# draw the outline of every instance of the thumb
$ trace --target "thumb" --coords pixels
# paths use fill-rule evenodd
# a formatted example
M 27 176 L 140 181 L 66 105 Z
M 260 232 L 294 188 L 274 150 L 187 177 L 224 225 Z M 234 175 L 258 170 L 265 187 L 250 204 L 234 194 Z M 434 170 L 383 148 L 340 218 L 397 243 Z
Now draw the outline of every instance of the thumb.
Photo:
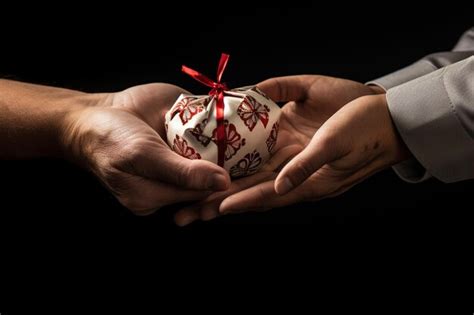
M 311 141 L 304 150 L 293 158 L 281 171 L 275 181 L 274 189 L 280 195 L 284 195 L 291 191 L 308 179 L 312 174 L 319 170 L 322 166 L 335 160 L 338 156 L 333 142 L 328 138 L 317 132 Z
M 259 89 L 260 89 L 264 92 L 272 99 L 276 102 L 300 101 L 304 101 L 307 97 L 307 93 L 309 88 L 315 79 L 314 76 L 304 75 L 296 75 L 298 76 L 275 77 L 262 82 L 257 85 Z
M 140 158 L 133 159 L 134 168 L 137 175 L 154 180 L 156 180 L 170 184 L 180 188 L 195 190 L 206 190 L 219 191 L 228 189 L 230 185 L 230 177 L 225 169 L 211 162 L 202 160 L 190 160 L 179 155 L 170 149 L 166 144 L 155 146 L 153 150 L 142 153 Z
M 190 160 L 179 155 L 173 152 L 169 152 L 169 157 L 165 158 L 162 164 L 164 169 L 160 174 L 159 179 L 182 188 L 198 190 L 224 191 L 230 187 L 231 180 L 229 175 L 225 169 L 211 162 L 203 160 Z

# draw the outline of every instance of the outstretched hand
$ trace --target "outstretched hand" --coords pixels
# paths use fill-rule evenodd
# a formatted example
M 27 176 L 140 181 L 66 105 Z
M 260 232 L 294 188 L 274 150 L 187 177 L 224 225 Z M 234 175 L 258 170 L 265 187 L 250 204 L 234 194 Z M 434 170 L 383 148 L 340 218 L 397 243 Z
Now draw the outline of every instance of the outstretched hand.
M 221 212 L 226 213 L 254 210 L 266 210 L 291 204 L 302 201 L 314 201 L 339 195 L 373 174 L 408 158 L 410 154 L 396 132 L 388 110 L 385 94 L 361 97 L 351 102 L 338 111 L 320 127 L 305 149 L 292 159 L 279 173 L 276 179 L 263 183 L 231 196 L 224 200 L 220 207 Z
M 230 179 L 225 170 L 210 162 L 199 160 L 189 160 L 173 152 L 166 143 L 166 134 L 164 126 L 164 116 L 180 94 L 187 92 L 180 88 L 169 84 L 150 84 L 132 88 L 118 93 L 98 95 L 91 105 L 71 113 L 65 121 L 63 141 L 66 151 L 71 157 L 92 171 L 117 198 L 125 206 L 137 214 L 144 215 L 149 214 L 166 205 L 186 201 L 203 199 L 214 191 L 226 190 L 230 184 Z
M 371 127 L 366 124 L 370 117 L 363 117 L 367 114 L 357 109 L 367 107 L 359 102 L 349 106 L 349 111 L 341 108 L 362 96 L 369 98 L 380 98 L 384 96 L 373 96 L 380 91 L 354 81 L 315 75 L 303 75 L 270 79 L 259 84 L 259 88 L 277 102 L 288 102 L 282 109 L 279 134 L 274 155 L 259 173 L 249 177 L 234 181 L 228 191 L 212 194 L 205 200 L 181 210 L 176 216 L 176 222 L 180 225 L 186 225 L 198 219 L 209 220 L 223 214 L 255 210 L 266 210 L 300 201 L 320 199 L 340 193 L 357 182 L 356 177 L 351 175 L 355 168 L 344 162 L 329 165 L 320 170 L 319 174 L 285 196 L 277 195 L 275 191 L 275 180 L 282 166 L 289 163 L 284 169 L 286 174 L 292 174 L 294 169 L 302 167 L 308 170 L 305 175 L 311 176 L 315 170 L 311 169 L 313 158 L 325 164 L 331 162 L 347 150 L 357 149 L 346 145 L 368 131 Z M 381 141 L 377 147 L 372 143 L 370 154 L 383 150 Z M 280 189 L 285 177 L 279 176 L 277 181 L 278 189 Z M 357 130 L 353 128 L 355 123 L 360 123 L 365 130 Z M 325 145 L 314 148 L 314 138 Z M 384 117 L 385 121 L 380 120 L 378 124 L 383 125 L 388 117 L 388 111 Z M 301 164 L 301 153 L 305 163 L 309 160 L 311 165 Z M 379 115 L 383 110 L 382 106 L 378 114 L 374 113 L 371 117 Z M 372 171 L 361 174 L 369 176 Z M 301 183 L 295 181 L 294 187 Z M 370 113 L 373 108 L 366 108 Z M 341 110 L 340 115 L 334 115 Z

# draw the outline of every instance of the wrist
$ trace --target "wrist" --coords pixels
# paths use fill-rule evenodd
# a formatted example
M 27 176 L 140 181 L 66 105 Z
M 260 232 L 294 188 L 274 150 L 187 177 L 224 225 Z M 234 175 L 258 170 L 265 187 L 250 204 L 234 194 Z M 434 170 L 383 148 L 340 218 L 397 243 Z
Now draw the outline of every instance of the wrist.
M 392 166 L 399 163 L 404 161 L 412 157 L 412 155 L 400 135 L 394 123 L 389 110 L 386 94 L 380 94 L 372 97 L 377 99 L 377 103 L 383 110 L 385 118 L 381 121 L 384 121 L 386 132 L 386 155 L 387 166 Z
M 87 94 L 82 92 L 59 88 L 31 84 L 7 80 L 0 80 L 0 159 L 25 159 L 47 157 L 62 157 L 66 151 L 63 140 L 71 116 L 83 108 L 94 106 L 100 99 L 99 95 Z
M 68 107 L 58 125 L 58 132 L 59 154 L 63 157 L 73 162 L 84 166 L 87 162 L 88 140 L 92 130 L 87 123 L 89 114 L 99 107 L 105 106 L 105 105 L 111 94 L 81 94 L 83 95 L 73 97 L 69 101 Z
M 387 92 L 381 87 L 376 85 L 370 84 L 372 85 L 366 85 L 373 91 L 371 92 L 375 95 L 384 94 Z

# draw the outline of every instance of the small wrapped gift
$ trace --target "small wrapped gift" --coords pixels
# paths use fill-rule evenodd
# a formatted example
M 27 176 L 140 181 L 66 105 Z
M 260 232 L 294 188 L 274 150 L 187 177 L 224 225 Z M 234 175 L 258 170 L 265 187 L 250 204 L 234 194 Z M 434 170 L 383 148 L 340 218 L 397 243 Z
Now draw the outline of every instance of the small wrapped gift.
M 175 152 L 189 159 L 202 159 L 210 161 L 226 169 L 232 177 L 243 177 L 257 172 L 269 158 L 275 146 L 277 139 L 281 111 L 277 104 L 267 97 L 264 93 L 254 86 L 228 90 L 224 83 L 220 83 L 223 72 L 230 56 L 223 54 L 218 69 L 217 82 L 214 82 L 205 76 L 183 65 L 183 71 L 212 89 L 208 96 L 181 95 L 166 116 L 166 123 L 167 139 L 170 146 Z

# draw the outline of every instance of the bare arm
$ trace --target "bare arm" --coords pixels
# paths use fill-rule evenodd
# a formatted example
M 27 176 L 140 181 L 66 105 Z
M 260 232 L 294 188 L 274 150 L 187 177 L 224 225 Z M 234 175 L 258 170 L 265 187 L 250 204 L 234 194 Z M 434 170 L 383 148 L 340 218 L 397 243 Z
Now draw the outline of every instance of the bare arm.
M 100 95 L 94 95 L 65 89 L 35 85 L 6 80 L 0 80 L 0 159 L 30 158 L 63 155 L 63 151 L 61 141 L 63 125 L 67 116 L 73 112 L 96 103 L 101 99 Z
M 97 176 L 100 181 L 114 194 L 121 203 L 136 213 L 142 215 L 151 213 L 166 205 L 185 201 L 201 199 L 213 191 L 225 190 L 230 184 L 230 179 L 225 170 L 210 162 L 199 160 L 191 161 L 174 153 L 167 144 L 163 118 L 166 112 L 184 90 L 172 85 L 159 83 L 134 87 L 118 93 L 92 94 L 57 88 L 0 80 L 0 159 L 21 159 L 43 157 L 65 157 L 79 163 Z

